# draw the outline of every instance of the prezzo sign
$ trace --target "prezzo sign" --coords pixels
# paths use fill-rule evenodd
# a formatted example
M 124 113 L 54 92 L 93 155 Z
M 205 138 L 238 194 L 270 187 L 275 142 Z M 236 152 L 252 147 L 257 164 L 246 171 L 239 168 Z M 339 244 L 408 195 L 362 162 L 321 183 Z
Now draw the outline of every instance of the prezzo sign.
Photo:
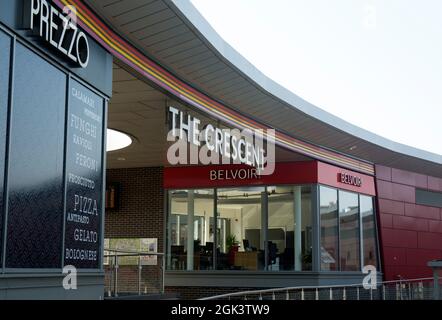
M 362 179 L 359 177 L 348 174 L 349 173 L 340 172 L 338 175 L 338 181 L 345 184 L 352 185 L 357 187 L 361 187 L 362 185 Z
M 86 35 L 78 29 L 76 22 L 76 17 L 75 8 L 72 6 L 65 7 L 62 12 L 45 0 L 25 0 L 24 11 L 24 27 L 33 31 L 37 35 L 43 39 L 55 48 L 65 56 L 83 68 L 87 67 L 89 60 L 89 44 Z

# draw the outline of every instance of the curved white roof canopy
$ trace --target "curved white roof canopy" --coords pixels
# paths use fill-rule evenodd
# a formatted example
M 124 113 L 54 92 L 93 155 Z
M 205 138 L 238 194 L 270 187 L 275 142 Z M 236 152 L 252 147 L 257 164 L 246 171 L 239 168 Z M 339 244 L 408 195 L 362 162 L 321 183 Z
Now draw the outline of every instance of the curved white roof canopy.
M 189 0 L 122 0 L 118 1 L 100 0 L 91 1 L 87 3 L 118 33 L 122 35 L 138 48 L 182 79 L 204 93 L 251 118 L 259 121 L 295 137 L 374 163 L 436 176 L 442 177 L 442 156 L 392 141 L 347 122 L 311 104 L 275 82 L 263 74 L 220 37 Z

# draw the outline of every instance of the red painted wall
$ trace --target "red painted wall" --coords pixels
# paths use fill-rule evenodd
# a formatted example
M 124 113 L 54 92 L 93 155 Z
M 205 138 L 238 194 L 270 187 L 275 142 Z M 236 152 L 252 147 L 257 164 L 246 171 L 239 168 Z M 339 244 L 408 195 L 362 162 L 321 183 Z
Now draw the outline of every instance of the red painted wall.
M 415 199 L 415 188 L 442 192 L 442 179 L 382 166 L 376 165 L 376 181 L 378 205 L 378 218 L 380 229 L 381 252 L 383 264 L 383 270 L 386 280 L 396 280 L 400 277 L 409 279 L 432 276 L 431 269 L 426 266 L 427 262 L 434 259 L 442 259 L 442 209 L 428 206 L 417 205 Z

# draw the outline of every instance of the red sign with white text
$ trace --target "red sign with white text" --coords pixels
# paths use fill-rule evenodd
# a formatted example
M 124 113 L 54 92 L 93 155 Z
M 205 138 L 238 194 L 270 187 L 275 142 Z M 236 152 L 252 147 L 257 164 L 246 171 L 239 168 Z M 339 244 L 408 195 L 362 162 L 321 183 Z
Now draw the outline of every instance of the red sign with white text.
M 168 167 L 164 167 L 164 188 L 169 189 L 233 187 L 238 186 L 277 185 L 300 184 L 309 184 L 318 183 L 342 189 L 375 196 L 374 177 L 362 174 L 331 165 L 316 161 L 309 161 L 307 162 L 284 162 L 275 164 L 275 171 L 270 175 L 258 175 L 255 168 L 244 165 L 216 165 L 202 166 Z
M 318 183 L 331 186 L 342 189 L 356 192 L 374 196 L 376 194 L 375 189 L 374 181 L 374 177 L 338 167 L 320 162 L 317 162 L 318 166 Z

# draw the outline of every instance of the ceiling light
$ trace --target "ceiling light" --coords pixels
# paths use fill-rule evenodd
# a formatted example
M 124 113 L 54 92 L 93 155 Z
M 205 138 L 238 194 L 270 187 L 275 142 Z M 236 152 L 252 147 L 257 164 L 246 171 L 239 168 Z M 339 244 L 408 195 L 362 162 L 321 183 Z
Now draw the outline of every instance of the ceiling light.
M 118 131 L 111 129 L 107 129 L 107 135 L 106 150 L 107 152 L 122 149 L 128 147 L 132 142 L 132 138 L 128 135 L 119 131 Z

